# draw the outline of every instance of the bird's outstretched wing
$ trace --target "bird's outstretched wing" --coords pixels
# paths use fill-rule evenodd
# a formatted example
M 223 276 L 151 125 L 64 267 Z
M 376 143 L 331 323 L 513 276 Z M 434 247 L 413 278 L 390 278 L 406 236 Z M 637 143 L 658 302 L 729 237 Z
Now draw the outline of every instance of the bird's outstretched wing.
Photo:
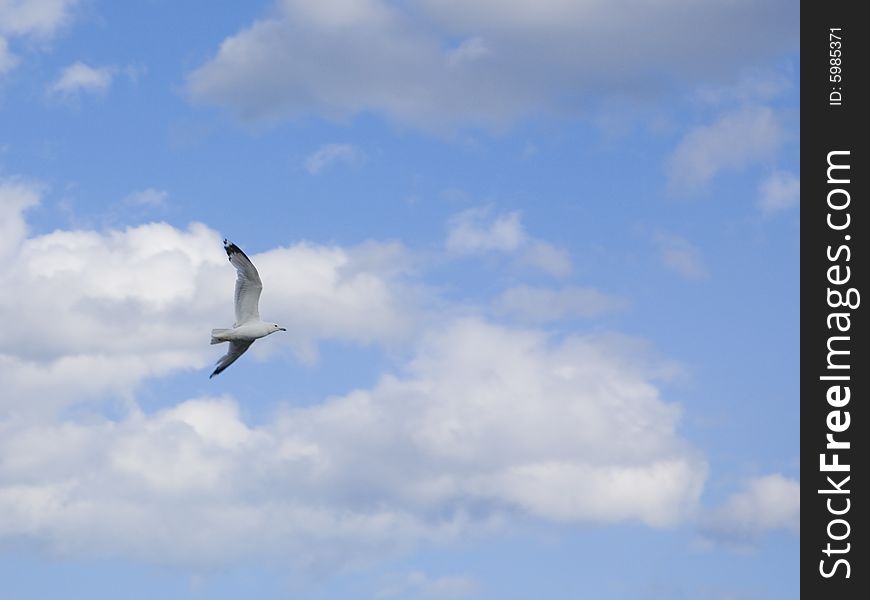
M 249 341 L 234 341 L 230 342 L 228 352 L 217 362 L 217 366 L 214 371 L 209 377 L 210 379 L 223 371 L 241 356 L 252 344 L 253 340 Z
M 225 239 L 224 246 L 230 262 L 237 269 L 237 278 L 235 288 L 235 302 L 234 300 L 236 322 L 235 327 L 252 320 L 259 320 L 258 302 L 262 289 L 262 283 L 256 268 L 245 254 L 239 247 Z

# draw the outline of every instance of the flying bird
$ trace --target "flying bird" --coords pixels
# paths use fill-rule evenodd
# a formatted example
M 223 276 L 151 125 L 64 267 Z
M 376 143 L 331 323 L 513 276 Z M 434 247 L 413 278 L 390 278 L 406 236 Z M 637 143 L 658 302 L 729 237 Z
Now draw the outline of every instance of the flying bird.
M 220 359 L 210 379 L 223 371 L 243 354 L 255 340 L 276 332 L 287 330 L 275 323 L 265 322 L 259 318 L 258 302 L 262 289 L 262 283 L 256 268 L 250 260 L 238 246 L 224 239 L 223 243 L 230 262 L 238 272 L 235 287 L 235 324 L 230 329 L 211 329 L 211 345 L 229 341 L 229 348 L 225 356 Z

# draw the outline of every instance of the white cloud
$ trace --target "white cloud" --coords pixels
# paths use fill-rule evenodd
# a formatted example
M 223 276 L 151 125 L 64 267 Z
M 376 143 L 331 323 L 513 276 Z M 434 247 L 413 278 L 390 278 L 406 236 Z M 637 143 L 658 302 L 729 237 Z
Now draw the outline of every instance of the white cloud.
M 78 4 L 78 0 L 0 0 L 0 75 L 10 71 L 19 64 L 21 60 L 9 49 L 9 40 L 17 37 L 32 40 L 45 40 L 50 38 L 61 28 L 71 20 L 72 9 Z
M 712 541 L 741 546 L 754 544 L 766 533 L 773 531 L 786 531 L 798 533 L 800 528 L 800 482 L 777 473 L 747 480 L 743 490 L 732 495 L 720 506 L 708 512 L 702 523 L 702 531 Z
M 470 531 L 495 531 L 518 513 L 556 522 L 638 522 L 655 527 L 671 526 L 693 516 L 706 473 L 706 463 L 676 434 L 679 408 L 662 400 L 653 380 L 658 361 L 639 351 L 634 340 L 617 336 L 569 336 L 557 342 L 538 331 L 501 327 L 476 320 L 457 320 L 423 336 L 412 359 L 396 374 L 384 375 L 375 385 L 307 407 L 288 408 L 255 427 L 243 421 L 237 402 L 229 398 L 197 398 L 149 415 L 135 409 L 118 421 L 92 416 L 80 421 L 0 421 L 0 536 L 31 539 L 57 554 L 73 556 L 112 555 L 173 564 L 216 565 L 243 558 L 264 557 L 300 561 L 300 565 L 365 560 L 424 541 L 455 539 Z M 461 594 L 471 585 L 463 579 L 426 577 L 410 582 L 432 592 Z
M 530 237 L 521 222 L 520 213 L 516 211 L 491 217 L 492 207 L 476 207 L 460 212 L 449 219 L 446 246 L 449 255 L 462 256 L 493 252 L 507 253 L 515 256 L 518 264 L 542 270 L 552 275 L 561 277 L 569 274 L 572 269 L 571 259 L 566 252 L 549 243 Z
M 395 277 L 403 272 L 402 266 L 407 260 L 400 244 L 370 242 L 358 247 L 345 248 L 300 242 L 288 247 L 275 249 L 252 256 L 261 272 L 282 273 L 270 279 L 268 298 L 265 291 L 261 300 L 261 313 L 273 315 L 295 338 L 308 344 L 320 338 L 341 339 L 363 343 L 398 340 L 406 336 L 413 325 L 412 314 L 414 310 L 405 294 L 411 292 Z
M 167 191 L 153 188 L 148 188 L 143 190 L 131 193 L 122 200 L 122 203 L 133 206 L 158 207 L 165 207 L 169 195 Z
M 296 118 L 312 114 L 338 119 L 369 111 L 436 132 L 465 123 L 500 127 L 530 112 L 574 113 L 593 95 L 643 96 L 689 80 L 713 81 L 735 73 L 762 56 L 797 47 L 798 9 L 786 0 L 739 3 L 717 0 L 700 5 L 677 3 L 632 6 L 632 10 L 602 1 L 577 3 L 558 0 L 536 2 L 533 10 L 525 2 L 428 0 L 409 6 L 378 0 L 324 0 L 315 7 L 303 0 L 282 0 L 270 14 L 224 40 L 214 57 L 189 75 L 186 88 L 192 100 L 227 107 L 245 120 Z M 742 44 L 732 43 L 738 33 Z
M 528 241 L 528 237 L 520 221 L 520 212 L 513 212 L 496 216 L 491 222 L 485 222 L 491 211 L 488 207 L 468 209 L 453 216 L 450 220 L 446 245 L 448 251 L 460 255 L 491 251 L 512 252 Z
M 672 189 L 679 191 L 693 191 L 704 186 L 720 171 L 728 169 L 739 169 L 771 158 L 786 139 L 786 131 L 779 117 L 769 107 L 747 106 L 736 111 L 723 114 L 712 124 L 695 128 L 685 136 L 671 155 L 668 166 L 669 183 Z
M 232 289 L 235 273 L 225 260 L 219 233 L 195 222 L 183 231 L 162 222 L 106 231 L 60 231 L 29 237 L 22 213 L 39 202 L 40 186 L 14 180 L 0 182 L 0 255 L 9 267 L 0 272 L 0 287 L 11 292 L 0 295 L 0 316 L 5 324 L 0 344 L 0 377 L 5 385 L 0 401 L 0 415 L 18 413 L 49 413 L 77 401 L 109 395 L 129 395 L 140 380 L 185 369 L 202 368 L 217 357 L 206 342 L 209 329 L 232 323 Z M 274 350 L 284 346 L 309 360 L 318 340 L 337 339 L 360 343 L 385 342 L 401 339 L 410 328 L 412 304 L 403 294 L 402 273 L 403 250 L 399 245 L 370 243 L 356 249 L 301 243 L 252 255 L 266 283 L 261 303 L 262 312 L 289 329 L 288 335 L 270 346 Z
M 79 0 L 1 0 L 0 5 L 0 33 L 20 35 L 29 35 L 45 37 L 49 37 L 69 21 L 71 9 L 77 4 Z
M 534 323 L 541 323 L 569 318 L 591 317 L 624 309 L 628 304 L 625 299 L 603 293 L 595 289 L 571 286 L 558 290 L 531 287 L 523 285 L 508 289 L 497 299 L 495 306 L 497 311 Z
M 764 214 L 771 214 L 792 208 L 799 203 L 800 195 L 800 179 L 792 173 L 787 171 L 775 171 L 762 181 L 759 187 L 759 207 Z
M 89 66 L 81 62 L 76 62 L 65 68 L 57 79 L 49 87 L 49 94 L 68 99 L 76 97 L 82 92 L 101 94 L 107 92 L 112 82 L 116 70 L 112 67 L 102 67 L 98 68 Z
M 699 249 L 686 239 L 670 233 L 658 232 L 653 237 L 653 241 L 658 249 L 660 259 L 665 266 L 685 278 L 697 280 L 707 278 L 709 275 Z
M 340 162 L 349 163 L 354 163 L 358 161 L 361 155 L 358 149 L 353 144 L 343 144 L 331 143 L 323 146 L 311 154 L 305 159 L 304 164 L 307 171 L 313 175 L 317 174 L 327 167 Z

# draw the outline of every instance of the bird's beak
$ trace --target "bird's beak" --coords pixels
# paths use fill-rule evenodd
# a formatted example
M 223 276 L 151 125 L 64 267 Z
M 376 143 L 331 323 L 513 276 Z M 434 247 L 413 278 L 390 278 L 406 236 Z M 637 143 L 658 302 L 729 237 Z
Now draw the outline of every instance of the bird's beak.
M 286 331 L 286 328 L 280 327 L 279 326 L 279 330 L 282 331 Z

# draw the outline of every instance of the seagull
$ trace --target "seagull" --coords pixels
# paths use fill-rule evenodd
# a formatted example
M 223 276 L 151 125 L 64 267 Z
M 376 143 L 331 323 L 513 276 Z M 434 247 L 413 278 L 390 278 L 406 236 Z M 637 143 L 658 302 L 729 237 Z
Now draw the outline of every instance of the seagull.
M 210 379 L 223 371 L 241 356 L 252 344 L 255 340 L 279 331 L 287 331 L 276 323 L 264 322 L 259 317 L 258 303 L 262 288 L 262 283 L 256 268 L 250 260 L 238 246 L 224 238 L 223 243 L 230 262 L 237 271 L 234 302 L 236 323 L 229 329 L 211 329 L 211 345 L 229 341 L 229 348 L 225 356 L 220 359 Z

